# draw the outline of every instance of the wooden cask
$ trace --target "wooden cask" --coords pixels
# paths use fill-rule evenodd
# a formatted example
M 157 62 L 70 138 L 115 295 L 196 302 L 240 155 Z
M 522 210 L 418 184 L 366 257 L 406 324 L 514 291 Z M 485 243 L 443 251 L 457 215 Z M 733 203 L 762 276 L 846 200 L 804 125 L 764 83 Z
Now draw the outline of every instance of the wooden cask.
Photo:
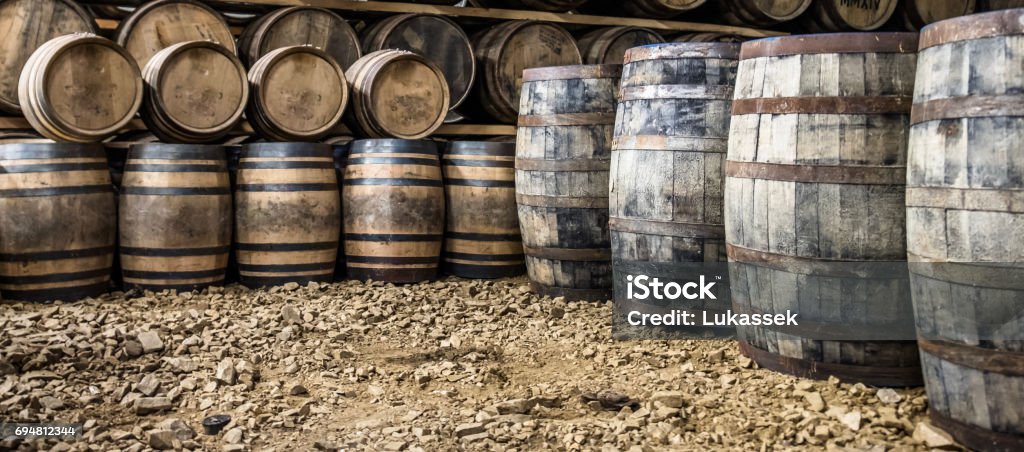
M 164 142 L 175 143 L 208 143 L 217 141 L 225 137 L 240 120 L 248 102 L 249 86 L 245 69 L 236 56 L 218 44 L 206 41 L 191 41 L 172 45 L 156 54 L 142 72 L 146 85 L 145 100 L 142 117 L 149 129 Z
M 250 288 L 275 286 L 294 282 L 304 285 L 310 282 L 332 283 L 335 270 L 341 226 L 341 205 L 331 146 L 319 143 L 252 143 L 244 146 L 239 160 L 235 196 L 235 235 L 240 282 Z
M 350 85 L 352 106 L 346 115 L 346 121 L 352 130 L 365 137 L 382 138 L 390 137 L 411 140 L 427 137 L 442 125 L 449 109 L 450 93 L 447 82 L 442 72 L 434 63 L 415 53 L 399 50 L 382 50 L 367 54 L 350 67 L 345 75 Z
M 115 33 L 115 41 L 129 52 L 136 60 L 139 68 L 145 68 L 151 58 L 164 49 L 176 44 L 193 41 L 211 41 L 222 46 L 232 54 L 236 54 L 236 45 L 234 36 L 223 17 L 213 9 L 195 0 L 156 0 L 140 6 L 127 18 L 121 21 Z
M 529 68 L 582 64 L 582 58 L 575 41 L 569 33 L 557 25 L 533 21 L 509 21 L 496 26 L 474 37 L 474 50 L 478 63 L 480 81 L 476 84 L 476 99 L 485 113 L 504 123 L 515 123 L 518 115 L 523 71 Z
M 342 69 L 347 69 L 362 56 L 359 40 L 354 30 L 344 19 L 334 12 L 321 8 L 296 6 L 283 8 L 266 15 L 250 24 L 238 38 L 239 55 L 249 68 L 271 51 L 286 47 L 310 45 L 324 51 L 334 59 Z
M 119 253 L 125 287 L 155 291 L 170 290 L 186 292 L 224 284 L 232 233 L 232 198 L 224 147 L 209 145 L 184 145 L 153 143 L 133 146 L 130 150 L 119 192 Z
M 976 7 L 976 0 L 905 0 L 900 3 L 898 14 L 901 25 L 912 31 L 917 31 L 929 24 L 951 18 L 973 14 Z
M 695 9 L 703 5 L 707 0 L 627 0 L 623 1 L 609 0 L 590 0 L 583 5 L 581 9 L 586 13 L 607 16 L 613 16 L 617 15 L 631 17 L 656 18 L 670 18 Z
M 0 144 L 0 209 L 4 214 L 0 219 L 0 290 L 4 299 L 34 302 L 60 301 L 69 302 L 102 294 L 108 289 L 115 248 L 116 209 L 108 170 L 102 146 L 97 144 L 36 144 Z
M 894 15 L 899 0 L 816 0 L 806 14 L 802 18 L 804 28 L 813 32 L 869 31 L 881 28 Z
M 344 171 L 343 188 L 345 255 L 348 277 L 357 280 L 372 280 L 396 283 L 412 283 L 435 279 L 438 274 L 445 220 L 445 200 L 439 156 L 434 142 L 388 139 L 373 139 L 352 141 Z
M 526 271 L 515 196 L 515 143 L 494 141 L 454 141 L 448 144 L 442 160 L 447 210 L 443 264 L 446 273 L 465 278 L 496 278 L 518 276 Z
M 26 119 L 41 134 L 56 141 L 77 142 L 98 142 L 113 135 L 129 123 L 140 109 L 143 99 L 143 81 L 135 61 L 123 48 L 104 38 L 84 33 L 58 37 L 42 45 L 26 63 L 19 86 L 19 101 Z
M 689 276 L 698 272 L 711 276 L 713 270 L 696 263 L 726 263 L 723 195 L 731 103 L 736 79 L 740 45 L 725 43 L 674 43 L 633 48 L 626 52 L 611 157 L 609 220 L 614 280 L 614 298 L 617 308 L 629 306 L 628 311 L 656 313 L 654 301 L 630 300 L 627 294 L 628 276 L 642 275 L 682 285 L 690 282 Z M 728 294 L 719 293 L 718 299 L 705 305 L 691 304 L 690 309 L 724 311 L 716 306 L 728 305 Z M 734 330 L 724 328 L 687 331 L 696 334 L 730 336 Z
M 927 26 L 922 33 L 910 137 L 907 198 L 908 245 L 917 328 L 932 421 L 970 449 L 985 451 L 1024 451 L 1024 246 L 1020 238 L 1024 219 L 1024 173 L 1024 150 L 1017 144 L 1024 140 L 1024 119 L 1021 115 L 1024 57 L 1018 50 L 1024 45 L 1024 10 L 1012 9 L 952 19 Z
M 521 110 L 518 122 L 516 165 L 516 198 L 527 266 L 532 288 L 537 294 L 576 300 L 606 300 L 610 298 L 612 285 L 611 253 L 608 227 L 609 215 L 609 171 L 617 91 L 622 69 L 621 65 L 586 65 L 531 69 L 524 71 Z
M 581 37 L 578 43 L 583 59 L 584 64 L 623 64 L 624 56 L 627 50 L 634 47 L 665 42 L 659 34 L 649 29 L 629 26 L 609 27 L 595 30 Z
M 362 35 L 362 44 L 365 53 L 389 49 L 406 50 L 422 56 L 432 62 L 440 69 L 448 83 L 450 97 L 449 108 L 453 108 L 461 104 L 469 94 L 475 80 L 476 64 L 470 39 L 458 24 L 444 16 L 428 14 L 402 14 L 387 18 L 366 29 Z
M 771 26 L 796 19 L 808 9 L 814 0 L 722 0 L 719 7 L 720 17 L 726 22 L 739 25 L 758 26 L 764 27 Z
M 916 33 L 847 33 L 774 38 L 743 43 L 735 93 L 726 167 L 726 234 L 734 312 L 753 314 L 797 313 L 799 326 L 749 327 L 739 329 L 741 350 L 765 368 L 804 377 L 823 379 L 833 375 L 843 380 L 881 386 L 909 386 L 921 383 L 920 362 L 915 343 L 898 336 L 901 332 L 913 338 L 908 276 L 906 272 L 905 189 L 906 150 L 917 42 Z
M 0 111 L 16 114 L 21 112 L 18 96 L 19 79 L 25 64 L 36 50 L 45 43 L 60 36 L 77 33 L 96 33 L 98 30 L 91 14 L 72 0 L 0 0 L 0 28 L 3 32 L 4 39 L 0 47 Z
M 268 140 L 283 141 L 317 141 L 331 132 L 340 122 L 348 102 L 348 85 L 342 70 L 334 59 L 321 50 L 310 46 L 296 46 L 282 48 L 272 51 L 258 61 L 249 72 L 250 91 L 253 95 L 247 110 L 247 118 L 254 130 Z

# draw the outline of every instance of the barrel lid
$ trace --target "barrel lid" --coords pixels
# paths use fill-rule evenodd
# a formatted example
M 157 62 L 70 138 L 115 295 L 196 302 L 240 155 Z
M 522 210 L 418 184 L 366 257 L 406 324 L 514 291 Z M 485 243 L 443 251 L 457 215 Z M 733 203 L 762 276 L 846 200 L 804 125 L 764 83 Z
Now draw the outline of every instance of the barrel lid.
M 616 79 L 621 77 L 622 65 L 614 64 L 609 64 L 605 65 L 577 65 L 545 67 L 527 69 L 523 71 L 523 82 L 536 81 L 570 79 L 600 79 L 609 78 Z
M 916 53 L 918 44 L 918 34 L 906 32 L 880 32 L 878 33 L 836 33 L 800 35 L 766 38 L 743 43 L 740 55 L 740 60 L 764 57 L 774 57 L 792 55 L 848 53 Z
M 988 38 L 1001 36 L 1018 35 L 1024 34 L 1024 8 L 996 11 L 953 18 L 931 24 L 922 29 L 920 41 L 920 50 L 935 46 L 953 42 Z
M 223 160 L 226 158 L 225 147 L 220 145 L 175 144 L 161 143 L 142 143 L 132 145 L 129 150 L 129 159 L 149 159 L 172 160 Z
M 480 155 L 515 157 L 516 145 L 515 141 L 454 141 L 449 143 L 445 152 L 446 154 L 457 155 Z
M 98 143 L 36 143 L 22 143 L 0 144 L 0 160 L 39 159 L 68 158 L 106 158 L 103 145 Z
M 354 154 L 359 153 L 415 153 L 437 155 L 437 147 L 434 141 L 427 140 L 378 139 L 377 139 L 354 140 L 350 145 L 350 153 Z
M 330 144 L 316 143 L 294 142 L 263 142 L 259 143 L 250 143 L 243 146 L 241 154 L 242 158 L 258 158 L 262 157 L 277 158 L 312 157 L 333 158 L 332 148 Z
M 738 59 L 740 52 L 740 44 L 736 43 L 702 42 L 675 42 L 667 43 L 652 44 L 631 48 L 626 51 L 624 62 L 628 64 L 635 61 L 685 58 L 703 58 Z

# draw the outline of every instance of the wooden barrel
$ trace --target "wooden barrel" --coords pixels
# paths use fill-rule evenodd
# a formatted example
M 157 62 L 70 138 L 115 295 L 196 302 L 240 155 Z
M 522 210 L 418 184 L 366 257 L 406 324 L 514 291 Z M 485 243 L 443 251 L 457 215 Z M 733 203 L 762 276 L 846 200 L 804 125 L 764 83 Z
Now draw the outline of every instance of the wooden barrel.
M 804 28 L 813 32 L 863 31 L 870 31 L 882 27 L 894 15 L 899 0 L 816 0 L 806 14 L 802 18 Z M 930 4 L 939 2 L 928 1 Z
M 976 7 L 976 0 L 905 0 L 900 3 L 898 14 L 902 26 L 911 31 L 917 31 L 929 24 L 946 19 L 973 14 Z
M 732 24 L 765 27 L 775 25 L 795 19 L 805 12 L 810 6 L 813 0 L 723 0 L 719 7 L 719 17 L 724 21 Z
M 450 96 L 447 82 L 442 72 L 434 63 L 415 53 L 399 50 L 383 50 L 368 54 L 351 66 L 345 74 L 350 86 L 352 98 L 352 107 L 345 116 L 347 124 L 355 131 L 363 136 L 378 138 L 392 137 L 411 140 L 423 138 L 431 134 L 442 125 L 449 109 Z
M 907 202 L 908 244 L 917 327 L 931 419 L 970 449 L 982 451 L 1024 451 L 1024 282 L 1024 244 L 1020 239 L 1020 228 L 1024 221 L 1024 176 L 1016 169 L 1024 166 L 1024 152 L 1014 144 L 1024 140 L 1024 118 L 1022 114 L 1024 80 L 1016 73 L 1024 63 L 1024 56 L 1015 50 L 1024 39 L 1024 9 L 991 12 L 939 22 L 923 29 L 921 41 L 909 147 Z
M 630 26 L 622 26 L 618 27 L 610 27 L 598 29 L 584 35 L 577 43 L 580 50 L 585 64 L 623 64 L 623 58 L 627 50 L 634 47 L 665 42 L 659 34 L 649 29 Z
M 460 26 L 447 17 L 429 14 L 403 14 L 389 17 L 375 24 L 364 31 L 362 41 L 364 52 L 368 53 L 388 49 L 406 50 L 420 55 L 432 62 L 440 69 L 448 83 L 450 97 L 449 108 L 453 108 L 461 104 L 469 94 L 475 79 L 476 65 L 470 40 Z
M 621 65 L 588 65 L 530 69 L 523 72 L 522 109 L 518 122 L 516 165 L 516 197 L 528 272 L 533 290 L 539 294 L 575 300 L 606 300 L 610 298 L 612 285 L 611 253 L 608 226 L 608 180 L 617 91 L 622 69 Z
M 341 206 L 331 147 L 321 143 L 252 143 L 243 148 L 238 166 L 235 200 L 235 222 L 237 257 L 241 284 L 249 287 L 274 286 L 295 282 L 303 285 L 312 282 L 328 283 L 333 280 L 340 236 Z
M 296 46 L 277 49 L 269 53 L 258 61 L 249 72 L 250 91 L 253 95 L 247 111 L 247 118 L 255 131 L 267 139 L 279 141 L 317 141 L 331 132 L 341 121 L 348 99 L 348 85 L 342 70 L 335 60 L 324 52 L 312 46 Z
M 0 111 L 17 114 L 21 112 L 18 96 L 19 79 L 25 65 L 33 53 L 45 43 L 60 36 L 76 33 L 96 33 L 98 30 L 91 14 L 72 0 L 0 0 L 0 30 L 3 30 L 3 42 L 0 46 Z
M 609 0 L 589 0 L 580 9 L 589 14 L 609 16 L 618 16 L 653 18 L 670 18 L 695 9 L 704 4 L 707 0 L 627 0 L 623 1 Z
M 97 142 L 109 137 L 128 124 L 141 107 L 143 98 L 143 80 L 134 59 L 123 48 L 104 38 L 84 33 L 58 37 L 41 46 L 26 63 L 19 87 L 19 100 L 27 120 L 39 133 L 56 141 L 79 142 Z
M 609 223 L 614 279 L 614 299 L 618 308 L 655 314 L 656 303 L 629 299 L 627 287 L 630 276 L 645 275 L 682 286 L 690 281 L 689 276 L 705 269 L 696 263 L 726 261 L 723 197 L 731 102 L 735 84 L 740 45 L 725 43 L 674 43 L 633 48 L 626 53 L 611 158 Z M 728 304 L 727 292 L 706 305 L 693 302 L 688 309 L 720 312 L 719 306 Z M 735 330 L 706 328 L 687 331 L 694 334 L 728 336 Z
M 445 220 L 445 198 L 438 153 L 435 142 L 388 139 L 373 139 L 352 141 L 344 174 L 344 207 L 345 255 L 348 277 L 357 280 L 373 280 L 397 283 L 411 283 L 435 279 L 438 274 Z
M 108 289 L 115 248 L 116 209 L 108 170 L 102 146 L 97 144 L 37 144 L 0 144 L 0 209 L 4 214 L 0 219 L 0 290 L 4 299 L 34 302 L 59 301 L 68 302 L 101 295 Z
M 319 48 L 335 59 L 339 66 L 346 70 L 363 55 L 355 31 L 344 19 L 334 12 L 321 8 L 296 6 L 279 9 L 250 24 L 239 37 L 238 42 L 239 53 L 246 65 L 250 67 L 267 54 L 274 50 L 286 47 L 309 45 Z
M 1024 0 L 977 0 L 977 11 L 991 11 L 1003 9 L 1020 8 L 1024 7 Z
M 163 141 L 171 143 L 208 143 L 220 140 L 239 122 L 248 102 L 249 86 L 245 69 L 235 55 L 216 43 L 205 41 L 193 41 L 173 45 L 157 53 L 146 67 L 143 74 L 146 85 L 143 119 L 151 131 Z
M 232 231 L 232 199 L 224 147 L 209 145 L 182 145 L 153 143 L 133 146 L 129 152 L 119 196 L 119 253 L 125 287 L 156 291 L 171 290 L 186 292 L 224 284 Z
M 729 258 L 733 311 L 755 315 L 794 312 L 798 317 L 798 326 L 748 327 L 739 329 L 740 349 L 763 367 L 797 376 L 822 379 L 834 376 L 846 381 L 883 386 L 908 386 L 921 384 L 920 363 L 915 342 L 897 336 L 905 325 L 913 338 L 912 313 L 906 269 L 905 194 L 906 146 L 917 42 L 916 33 L 847 33 L 774 38 L 743 43 L 733 106 L 726 172 L 726 238 Z
M 493 27 L 479 35 L 474 36 L 474 50 L 479 66 L 476 99 L 482 109 L 496 120 L 506 123 L 515 123 L 518 114 L 523 70 L 530 68 L 582 64 L 582 58 L 575 41 L 567 31 L 554 24 L 532 21 L 509 21 Z
M 175 44 L 193 41 L 211 41 L 219 44 L 233 54 L 237 53 L 234 36 L 223 17 L 213 9 L 195 0 L 156 0 L 140 6 L 127 18 L 121 21 L 115 33 L 115 41 L 126 49 L 136 60 L 140 68 L 145 68 L 150 59 L 159 52 Z
M 738 35 L 727 33 L 709 33 L 687 33 L 681 34 L 672 39 L 672 42 L 711 42 L 734 43 L 741 43 L 747 40 L 745 37 Z
M 442 160 L 447 210 L 443 264 L 446 273 L 465 278 L 496 278 L 516 276 L 525 273 L 525 263 L 515 198 L 515 143 L 507 141 L 454 141 L 449 143 Z

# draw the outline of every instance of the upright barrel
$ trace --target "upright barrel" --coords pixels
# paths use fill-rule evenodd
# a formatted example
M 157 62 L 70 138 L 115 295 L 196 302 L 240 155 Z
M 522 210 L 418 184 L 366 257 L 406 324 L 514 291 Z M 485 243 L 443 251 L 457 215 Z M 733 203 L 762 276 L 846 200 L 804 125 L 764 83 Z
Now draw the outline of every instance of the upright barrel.
M 435 279 L 438 274 L 445 220 L 445 200 L 439 156 L 435 142 L 388 139 L 356 140 L 351 143 L 343 180 L 345 248 L 348 277 L 359 280 L 373 280 L 397 283 L 411 283 Z
M 563 296 L 571 300 L 606 300 L 610 298 L 612 285 L 611 253 L 608 227 L 609 213 L 609 173 L 617 90 L 622 70 L 622 65 L 579 65 L 525 70 L 517 138 L 516 171 L 516 197 L 528 272 L 534 291 L 542 295 Z
M 1024 272 L 1024 243 L 1020 238 L 1024 215 L 1024 149 L 1015 144 L 1024 141 L 1024 79 L 1020 75 L 1024 57 L 1018 50 L 1024 43 L 1024 10 L 1014 9 L 952 19 L 927 26 L 922 33 L 910 138 L 907 199 L 908 244 L 918 336 L 932 423 L 946 430 L 970 449 L 985 451 L 1024 451 Z
M 232 199 L 224 147 L 207 145 L 183 145 L 152 143 L 133 146 L 130 150 L 119 192 L 119 251 L 124 283 L 128 287 L 157 291 L 169 289 L 184 292 L 203 289 L 208 286 L 224 284 L 232 233 Z
M 736 78 L 740 45 L 727 43 L 673 43 L 632 48 L 626 53 L 612 151 L 610 183 L 610 228 L 616 307 L 631 307 L 625 311 L 657 309 L 652 305 L 643 305 L 627 296 L 628 277 L 642 275 L 683 285 L 690 281 L 689 276 L 705 270 L 698 262 L 726 262 L 724 212 L 725 161 L 729 131 L 731 104 Z M 712 304 L 727 304 L 727 293 L 709 306 L 691 306 L 698 309 L 722 311 Z M 710 329 L 691 333 L 729 335 L 733 330 L 723 328 L 720 333 Z
M 585 64 L 623 64 L 624 56 L 627 50 L 634 47 L 665 42 L 659 34 L 649 29 L 630 26 L 620 26 L 597 29 L 581 37 L 578 43 Z
M 411 140 L 427 137 L 443 124 L 449 109 L 450 93 L 447 81 L 439 67 L 421 55 L 401 50 L 382 50 L 367 54 L 351 66 L 345 74 L 350 85 L 352 105 L 345 117 L 347 124 L 355 131 L 363 136 L 379 138 L 392 137 Z
M 508 141 L 453 141 L 447 147 L 442 161 L 444 176 L 447 213 L 443 262 L 446 273 L 467 278 L 497 278 L 522 275 L 526 270 L 515 198 L 515 143 Z
M 850 33 L 772 38 L 742 44 L 726 166 L 726 234 L 734 311 L 754 315 L 796 313 L 798 325 L 752 326 L 739 329 L 741 351 L 766 368 L 803 377 L 823 379 L 833 375 L 847 381 L 886 386 L 910 386 L 921 384 L 919 356 L 913 338 L 912 313 L 906 268 L 905 195 L 906 151 L 917 42 L 916 33 Z
M 346 70 L 362 56 L 359 40 L 353 28 L 339 15 L 327 9 L 302 6 L 294 6 L 280 9 L 264 16 L 248 25 L 238 39 L 239 55 L 249 68 L 268 53 L 281 48 L 306 45 L 318 48 L 331 56 L 342 69 Z
M 218 44 L 231 54 L 236 54 L 236 42 L 233 34 L 222 16 L 210 7 L 195 0 L 157 0 L 146 3 L 136 9 L 129 17 L 121 21 L 116 31 L 114 40 L 128 51 L 136 60 L 139 67 L 144 69 L 151 58 L 164 49 L 176 44 L 193 41 L 208 41 Z
M 235 235 L 240 282 L 247 287 L 268 287 L 293 282 L 304 285 L 310 282 L 328 283 L 333 280 L 340 236 L 341 208 L 331 146 L 317 143 L 254 143 L 243 146 L 238 166 L 235 200 Z
M 104 293 L 109 285 L 116 240 L 116 207 L 103 147 L 97 144 L 33 144 L 0 144 L 0 211 L 5 212 L 0 218 L 0 290 L 4 299 L 34 302 L 61 301 L 70 302 Z
M 894 15 L 899 0 L 874 0 L 870 1 L 830 0 L 815 0 L 808 12 L 802 18 L 804 27 L 813 32 L 864 31 L 876 30 L 884 25 Z

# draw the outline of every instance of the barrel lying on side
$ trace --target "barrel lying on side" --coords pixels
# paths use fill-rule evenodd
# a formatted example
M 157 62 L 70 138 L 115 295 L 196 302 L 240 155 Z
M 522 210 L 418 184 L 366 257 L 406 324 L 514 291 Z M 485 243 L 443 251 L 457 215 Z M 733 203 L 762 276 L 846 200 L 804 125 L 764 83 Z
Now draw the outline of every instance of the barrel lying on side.
M 589 0 L 581 9 L 586 13 L 601 15 L 620 15 L 633 17 L 656 18 L 670 18 L 695 9 L 704 4 L 707 0 Z
M 222 16 L 212 8 L 195 0 L 155 0 L 138 7 L 129 17 L 121 21 L 115 33 L 114 40 L 132 55 L 140 68 L 144 68 L 153 57 L 165 48 L 181 43 L 193 41 L 206 41 L 218 44 L 232 55 L 236 54 L 236 43 L 232 32 Z
M 344 201 L 345 256 L 349 278 L 360 280 L 374 280 L 398 283 L 410 283 L 435 279 L 438 273 L 444 227 L 445 203 L 441 171 L 436 145 L 430 141 L 415 141 L 388 139 L 352 141 L 344 172 Z
M 605 300 L 610 298 L 612 283 L 610 239 L 608 229 L 608 177 L 617 91 L 622 65 L 586 65 L 531 69 L 524 72 L 521 109 L 518 125 L 516 165 L 516 196 L 529 277 L 534 290 L 541 295 L 560 296 L 575 300 Z
M 634 47 L 664 42 L 663 38 L 656 32 L 642 27 L 623 26 L 619 27 L 608 27 L 595 30 L 585 35 L 579 39 L 578 44 L 585 64 L 622 64 L 626 51 Z
M 948 0 L 944 1 L 924 0 L 905 0 L 900 3 L 897 15 L 905 28 L 912 31 L 917 31 L 929 24 L 939 21 L 960 16 L 971 15 L 976 9 L 976 0 Z
M 428 136 L 442 125 L 449 110 L 450 92 L 444 75 L 436 65 L 418 54 L 400 50 L 381 50 L 362 57 L 347 70 L 345 75 L 350 85 L 352 105 L 345 117 L 348 125 L 356 132 L 368 137 L 381 138 L 393 137 L 402 139 L 415 140 Z
M 102 146 L 81 144 L 8 144 L 0 146 L 0 209 L 4 214 L 0 219 L 0 290 L 4 299 L 37 302 L 61 300 L 67 302 L 100 295 L 108 289 L 115 248 L 116 211 L 113 192 Z
M 265 55 L 280 48 L 306 45 L 316 47 L 332 57 L 343 70 L 348 68 L 363 55 L 355 30 L 341 17 L 328 9 L 300 6 L 283 8 L 266 15 L 248 25 L 238 39 L 239 55 L 249 68 Z
M 880 28 L 894 15 L 899 0 L 854 1 L 844 0 L 816 0 L 808 11 L 801 19 L 805 28 L 813 32 L 862 31 L 870 31 Z
M 447 211 L 443 264 L 447 273 L 466 278 L 499 278 L 525 274 L 525 264 L 515 199 L 515 143 L 510 141 L 456 141 L 449 144 L 443 157 L 443 166 Z
M 796 19 L 811 6 L 813 0 L 720 0 L 719 5 L 720 16 L 726 22 L 739 25 L 756 26 L 771 26 Z
M 141 144 L 130 149 L 119 194 L 119 254 L 125 286 L 157 291 L 169 289 L 180 291 L 200 290 L 208 286 L 224 284 L 232 233 L 232 201 L 225 152 L 222 146 L 158 144 Z
M 309 143 L 252 143 L 244 146 L 239 159 L 235 197 L 235 224 L 237 254 L 240 282 L 248 287 L 274 286 L 288 283 L 331 282 L 334 274 L 341 226 L 341 206 L 331 147 L 325 144 Z

